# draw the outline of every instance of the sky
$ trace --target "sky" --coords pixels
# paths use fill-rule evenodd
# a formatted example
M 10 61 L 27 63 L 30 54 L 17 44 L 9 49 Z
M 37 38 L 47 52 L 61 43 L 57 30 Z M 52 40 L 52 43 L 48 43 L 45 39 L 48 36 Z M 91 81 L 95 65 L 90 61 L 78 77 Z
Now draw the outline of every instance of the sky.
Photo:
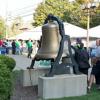
M 34 10 L 40 2 L 44 1 L 46 0 L 0 0 L 0 16 L 1 16 L 5 19 L 6 19 L 8 24 L 12 24 L 11 23 L 15 17 L 16 18 L 18 16 L 22 16 L 20 17 L 24 18 L 23 19 L 24 22 L 27 22 L 33 20 L 33 12 Z M 23 16 L 20 15 L 24 13 L 25 14 L 27 15 L 24 15 L 25 16 L 23 17 L 21 17 L 24 16 L 22 15 Z M 74 1 L 72 0 L 71 0 L 69 1 Z
M 6 13 L 17 11 L 15 10 L 21 9 L 25 7 L 32 6 L 33 5 L 34 6 L 38 4 L 38 3 L 42 1 L 43 0 L 0 0 L 0 16 L 4 17 L 8 14 Z
M 43 1 L 44 0 L 0 0 L 0 16 L 5 17 L 8 13 L 13 12 L 19 9 L 21 9 L 25 7 L 32 6 L 32 5 L 35 6 L 39 3 Z M 72 1 L 74 0 L 69 0 Z

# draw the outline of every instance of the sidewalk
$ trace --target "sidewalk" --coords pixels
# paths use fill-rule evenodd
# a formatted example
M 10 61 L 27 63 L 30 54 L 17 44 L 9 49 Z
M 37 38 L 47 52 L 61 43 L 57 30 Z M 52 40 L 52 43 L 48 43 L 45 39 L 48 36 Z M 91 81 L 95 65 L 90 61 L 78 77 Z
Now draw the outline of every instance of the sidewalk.
M 23 70 L 27 68 L 31 63 L 31 60 L 33 60 L 26 57 L 28 56 L 22 55 L 7 55 L 15 59 L 16 63 L 15 69 L 13 70 L 19 70 L 23 69 Z

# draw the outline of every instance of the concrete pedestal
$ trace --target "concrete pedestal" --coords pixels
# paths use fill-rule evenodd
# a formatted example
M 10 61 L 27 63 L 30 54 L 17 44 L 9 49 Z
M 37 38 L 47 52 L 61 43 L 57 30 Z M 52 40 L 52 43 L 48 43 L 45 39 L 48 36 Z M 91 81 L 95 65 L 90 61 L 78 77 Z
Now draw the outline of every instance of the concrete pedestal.
M 38 85 L 38 78 L 39 76 L 43 76 L 47 73 L 48 73 L 50 68 L 48 68 L 44 67 L 43 69 L 43 67 L 41 68 L 30 69 L 22 70 L 21 75 L 22 73 L 21 78 L 22 87 L 23 86 L 31 86 Z
M 82 74 L 83 75 L 76 75 L 68 74 L 70 75 L 65 74 L 67 75 L 57 75 L 53 77 L 39 77 L 38 90 L 38 96 L 41 98 L 43 98 L 43 100 L 46 99 L 63 98 L 64 97 L 77 96 L 86 95 L 87 91 L 87 76 Z

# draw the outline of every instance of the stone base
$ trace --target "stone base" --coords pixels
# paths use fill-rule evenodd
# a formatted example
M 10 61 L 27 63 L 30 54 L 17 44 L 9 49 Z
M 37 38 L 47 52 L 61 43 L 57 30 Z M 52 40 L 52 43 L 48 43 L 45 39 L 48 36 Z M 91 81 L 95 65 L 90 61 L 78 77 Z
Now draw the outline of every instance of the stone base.
M 39 77 L 38 91 L 38 95 L 40 98 L 47 99 L 61 98 L 66 97 L 77 96 L 86 95 L 87 91 L 87 76 L 82 74 L 83 75 L 74 75 L 70 74 L 67 74 L 63 75 L 57 75 L 53 77 Z
M 43 68 L 44 67 L 40 68 L 30 69 L 22 70 L 21 75 L 22 73 L 21 78 L 22 87 L 23 86 L 31 86 L 38 85 L 38 78 L 39 76 L 43 76 L 48 73 L 50 68 L 45 68 L 47 67 Z

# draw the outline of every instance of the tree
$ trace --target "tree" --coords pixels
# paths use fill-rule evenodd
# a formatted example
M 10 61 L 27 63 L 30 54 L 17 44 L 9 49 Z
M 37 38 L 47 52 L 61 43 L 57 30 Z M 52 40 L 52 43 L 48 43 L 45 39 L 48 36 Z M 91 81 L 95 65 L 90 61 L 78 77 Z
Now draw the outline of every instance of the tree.
M 40 4 L 37 8 L 33 16 L 34 20 L 33 25 L 36 26 L 42 25 L 44 21 L 48 14 L 50 14 L 50 13 L 54 15 L 59 17 L 62 21 L 71 23 L 78 26 L 85 28 L 87 27 L 87 16 L 84 14 L 87 14 L 83 12 L 82 8 L 82 4 L 88 2 L 86 1 L 91 1 L 91 2 L 94 0 L 75 0 L 74 2 L 70 2 L 67 0 L 45 0 L 45 4 L 43 3 Z M 99 21 L 100 23 L 100 17 L 97 17 L 97 15 L 100 15 L 100 11 L 96 12 L 93 16 L 92 18 L 91 16 L 90 27 L 96 26 L 100 24 Z
M 1 38 L 5 37 L 6 27 L 4 19 L 1 17 L 0 18 L 0 38 Z
M 44 5 L 42 2 L 37 8 L 35 13 L 34 14 L 34 21 L 33 25 L 35 26 L 42 25 L 44 21 L 48 14 L 52 13 L 53 14 L 56 16 L 58 16 L 62 21 L 71 23 L 78 26 L 85 26 L 80 23 L 84 21 L 81 21 L 82 17 L 81 19 L 81 10 L 80 3 L 76 2 L 70 2 L 67 0 L 46 0 Z
M 44 3 L 41 3 L 37 8 L 35 13 L 34 14 L 34 21 L 33 25 L 36 26 L 43 24 L 44 21 L 48 14 L 50 14 L 50 13 L 55 15 L 56 16 L 57 16 L 64 21 L 68 20 L 68 21 L 72 20 L 70 18 L 71 14 L 70 16 L 72 10 L 75 9 L 73 5 L 71 3 L 70 4 L 68 0 L 46 0 L 44 5 Z
M 13 36 L 22 32 L 21 31 L 20 29 L 23 23 L 22 18 L 20 17 L 16 17 L 11 26 L 11 29 Z
M 80 5 L 76 2 L 72 2 L 70 8 L 70 10 L 66 10 L 64 14 L 64 19 L 63 20 L 78 26 L 80 26 L 80 23 L 79 22 L 81 14 L 80 9 Z

